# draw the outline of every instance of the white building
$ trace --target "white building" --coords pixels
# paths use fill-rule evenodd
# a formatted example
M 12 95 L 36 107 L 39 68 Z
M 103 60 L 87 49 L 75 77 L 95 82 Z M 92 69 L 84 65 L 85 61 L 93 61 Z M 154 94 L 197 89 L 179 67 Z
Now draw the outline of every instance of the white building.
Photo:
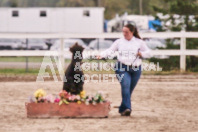
M 80 8 L 82 7 L 78 8 L 74 7 L 76 8 L 0 8 L 0 32 L 14 32 L 43 33 L 58 33 L 62 32 L 67 33 L 101 33 L 103 32 L 104 16 L 104 8 L 85 8 L 87 7 Z

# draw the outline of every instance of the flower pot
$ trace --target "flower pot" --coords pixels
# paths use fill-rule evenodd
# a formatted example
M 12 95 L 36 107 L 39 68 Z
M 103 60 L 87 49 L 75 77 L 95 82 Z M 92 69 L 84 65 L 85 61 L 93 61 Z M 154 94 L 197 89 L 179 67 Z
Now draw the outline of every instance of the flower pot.
M 101 118 L 108 117 L 108 114 L 110 110 L 110 102 L 103 102 L 105 103 L 100 103 L 95 105 L 91 104 L 87 105 L 84 103 L 79 104 L 75 103 L 71 103 L 67 105 L 65 104 L 60 105 L 57 103 L 25 103 L 27 113 L 27 117 L 30 118 L 51 118 L 55 117 L 60 118 L 67 118 L 86 117 L 90 117 L 90 118 L 94 117 Z

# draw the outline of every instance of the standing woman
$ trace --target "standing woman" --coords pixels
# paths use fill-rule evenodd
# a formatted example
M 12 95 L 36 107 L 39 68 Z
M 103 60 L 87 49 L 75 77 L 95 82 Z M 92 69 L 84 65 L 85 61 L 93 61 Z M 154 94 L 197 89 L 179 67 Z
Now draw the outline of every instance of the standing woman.
M 112 45 L 111 47 L 103 52 L 102 52 L 101 56 L 98 56 L 98 59 L 107 57 L 112 54 L 112 52 L 118 51 L 118 60 L 116 64 L 115 71 L 116 75 L 123 78 L 119 80 L 121 85 L 121 92 L 122 100 L 121 104 L 119 108 L 119 113 L 123 116 L 130 116 L 132 110 L 131 105 L 131 96 L 134 89 L 141 75 L 141 70 L 142 58 L 148 58 L 150 55 L 150 50 L 147 46 L 145 42 L 141 39 L 135 26 L 131 25 L 132 24 L 128 24 L 124 26 L 122 31 L 123 33 L 124 38 L 117 39 Z

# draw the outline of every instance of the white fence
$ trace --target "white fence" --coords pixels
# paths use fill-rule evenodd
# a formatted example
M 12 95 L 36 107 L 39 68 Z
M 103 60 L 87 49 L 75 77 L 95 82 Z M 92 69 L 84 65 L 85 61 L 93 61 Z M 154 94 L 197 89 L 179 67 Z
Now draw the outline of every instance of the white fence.
M 192 56 L 198 55 L 198 50 L 187 50 L 186 47 L 186 38 L 198 38 L 198 32 L 157 32 L 155 33 L 142 33 L 139 35 L 143 38 L 179 38 L 181 39 L 180 50 L 152 50 L 151 54 L 154 55 L 163 55 L 176 56 L 180 56 L 180 67 L 181 71 L 185 71 L 186 69 L 186 57 L 187 55 Z M 61 46 L 61 51 L 59 54 L 59 55 L 61 58 L 62 65 L 64 66 L 64 54 L 65 52 L 63 50 L 63 39 L 66 38 L 118 38 L 123 37 L 122 34 L 123 33 L 111 33 L 91 34 L 68 34 L 64 33 L 48 34 L 40 34 L 42 33 L 37 34 L 17 33 L 0 33 L 0 38 L 60 38 L 62 43 L 60 46 Z M 12 51 L 14 50 L 2 50 L 4 51 L 0 51 L 0 56 L 44 56 L 46 51 L 34 51 L 26 50 L 22 51 L 18 50 Z

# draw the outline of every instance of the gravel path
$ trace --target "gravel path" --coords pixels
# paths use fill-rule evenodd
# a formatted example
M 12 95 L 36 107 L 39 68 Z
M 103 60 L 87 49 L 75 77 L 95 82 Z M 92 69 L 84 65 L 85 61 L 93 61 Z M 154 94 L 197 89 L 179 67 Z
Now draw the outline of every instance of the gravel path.
M 0 132 L 64 132 L 102 132 L 108 132 L 112 131 L 119 132 L 186 132 L 198 132 L 198 103 L 197 99 L 198 91 L 198 87 L 197 76 L 178 76 L 142 76 L 133 94 L 132 101 L 133 111 L 131 117 L 122 117 L 118 114 L 117 109 L 113 108 L 111 110 L 108 118 L 94 119 L 89 118 L 83 119 L 32 119 L 26 118 L 25 107 L 25 103 L 29 95 L 31 95 L 37 88 L 43 88 L 48 93 L 56 94 L 62 89 L 62 83 L 60 82 L 47 81 L 43 83 L 33 82 L 0 82 L 0 94 L 1 98 L 0 103 Z M 112 82 L 107 83 L 103 82 L 97 83 L 91 83 L 84 84 L 84 88 L 88 94 L 92 94 L 98 91 L 102 91 L 108 95 L 108 99 L 112 102 L 112 106 L 118 106 L 121 100 L 120 93 L 120 86 L 118 82 L 110 83 Z

